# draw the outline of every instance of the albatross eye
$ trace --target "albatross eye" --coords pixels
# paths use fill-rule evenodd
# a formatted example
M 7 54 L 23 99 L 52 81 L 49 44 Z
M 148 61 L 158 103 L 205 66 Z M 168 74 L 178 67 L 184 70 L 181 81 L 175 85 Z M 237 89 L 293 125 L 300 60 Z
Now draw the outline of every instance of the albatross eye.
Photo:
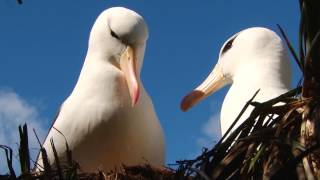
M 119 39 L 119 37 L 115 32 L 111 30 L 111 36 L 117 39 Z
M 222 54 L 229 50 L 229 48 L 230 50 L 233 44 L 233 40 L 234 41 L 236 37 L 235 37 L 231 39 L 227 42 L 222 51 Z

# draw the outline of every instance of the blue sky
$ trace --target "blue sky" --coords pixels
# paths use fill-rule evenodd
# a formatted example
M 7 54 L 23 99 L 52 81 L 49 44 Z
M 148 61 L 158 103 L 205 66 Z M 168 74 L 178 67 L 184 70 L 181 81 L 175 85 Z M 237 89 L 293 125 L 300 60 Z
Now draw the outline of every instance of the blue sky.
M 22 6 L 18 5 L 15 0 L 1 0 L 0 5 L 0 116 L 0 144 L 8 144 L 16 147 L 17 135 L 16 126 L 25 121 L 36 127 L 41 135 L 45 134 L 60 105 L 73 89 L 81 69 L 86 52 L 89 33 L 95 19 L 103 9 L 114 6 L 122 6 L 132 9 L 143 16 L 149 27 L 149 36 L 141 78 L 152 99 L 166 136 L 167 154 L 167 163 L 173 163 L 177 160 L 188 158 L 194 158 L 201 150 L 202 146 L 208 146 L 218 140 L 219 128 L 219 113 L 227 87 L 218 92 L 185 113 L 181 112 L 179 108 L 181 98 L 200 83 L 212 69 L 217 60 L 219 50 L 224 41 L 233 34 L 248 27 L 259 26 L 267 27 L 279 32 L 275 24 L 281 24 L 296 47 L 299 17 L 298 1 L 286 0 L 263 0 L 259 1 L 249 0 L 235 0 L 171 1 L 167 0 L 157 1 L 112 0 L 70 1 L 57 0 L 53 1 L 26 0 Z M 294 75 L 294 86 L 297 82 L 300 75 L 293 61 Z M 14 129 L 14 134 L 7 129 Z

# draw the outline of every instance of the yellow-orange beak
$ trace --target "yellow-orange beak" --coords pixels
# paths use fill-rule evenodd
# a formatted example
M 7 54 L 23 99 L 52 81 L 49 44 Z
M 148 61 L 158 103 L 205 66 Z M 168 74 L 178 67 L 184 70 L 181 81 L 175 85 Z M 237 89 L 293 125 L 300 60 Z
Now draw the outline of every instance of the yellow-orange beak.
M 120 58 L 120 67 L 124 74 L 126 79 L 131 99 L 131 103 L 134 107 L 137 103 L 139 99 L 140 92 L 139 83 L 139 78 L 137 75 L 137 70 L 135 50 L 131 46 L 127 46 L 126 50 L 123 52 Z
M 221 88 L 228 83 L 227 79 L 225 77 L 222 72 L 221 68 L 219 64 L 217 64 L 213 70 L 205 80 L 205 81 L 190 93 L 186 95 L 183 99 L 181 103 L 181 109 L 182 111 L 186 111 L 197 103 L 199 102 L 211 94 L 215 92 Z

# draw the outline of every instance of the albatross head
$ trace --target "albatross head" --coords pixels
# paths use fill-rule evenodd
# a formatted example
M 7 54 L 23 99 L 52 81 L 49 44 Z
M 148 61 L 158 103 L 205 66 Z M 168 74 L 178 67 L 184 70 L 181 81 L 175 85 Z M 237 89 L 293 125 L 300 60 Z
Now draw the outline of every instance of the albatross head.
M 223 45 L 220 51 L 217 64 L 207 78 L 194 90 L 183 98 L 181 105 L 181 110 L 186 111 L 197 103 L 226 85 L 234 82 L 237 76 L 245 74 L 247 76 L 255 76 L 254 72 L 261 73 L 260 70 L 268 72 L 274 72 L 275 69 L 280 70 L 279 66 L 287 65 L 287 61 L 282 59 L 287 59 L 287 54 L 284 46 L 279 36 L 274 32 L 268 29 L 259 27 L 254 27 L 243 30 L 229 38 Z M 257 69 L 248 69 L 244 70 L 244 66 L 249 66 Z M 286 82 L 290 82 L 290 80 L 283 80 Z M 272 67 L 272 71 L 268 71 Z M 286 78 L 287 77 L 279 77 L 281 78 Z M 286 68 L 290 70 L 290 67 Z
M 144 55 L 146 41 L 148 38 L 148 31 L 146 23 L 140 15 L 133 11 L 122 7 L 114 7 L 106 10 L 100 14 L 93 26 L 90 34 L 88 51 L 96 56 L 98 56 L 107 61 L 121 70 L 126 80 L 129 92 L 131 98 L 132 106 L 136 104 L 139 98 L 140 90 L 139 84 L 140 80 L 140 72 Z

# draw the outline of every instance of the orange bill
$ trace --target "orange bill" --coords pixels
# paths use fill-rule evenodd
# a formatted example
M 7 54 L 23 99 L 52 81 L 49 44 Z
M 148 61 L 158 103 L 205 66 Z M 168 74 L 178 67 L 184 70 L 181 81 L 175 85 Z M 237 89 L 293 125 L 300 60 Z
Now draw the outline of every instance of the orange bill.
M 205 80 L 195 89 L 184 97 L 181 103 L 181 109 L 182 111 L 186 111 L 199 102 L 211 94 L 215 92 L 224 86 L 228 83 L 228 81 L 223 74 L 220 66 L 217 64 L 213 70 Z
M 120 58 L 120 67 L 123 72 L 125 76 L 131 99 L 132 106 L 134 106 L 137 104 L 139 97 L 140 93 L 139 82 L 139 78 L 137 75 L 137 61 L 134 48 L 130 47 L 132 46 L 127 46 L 126 50 L 123 52 Z

